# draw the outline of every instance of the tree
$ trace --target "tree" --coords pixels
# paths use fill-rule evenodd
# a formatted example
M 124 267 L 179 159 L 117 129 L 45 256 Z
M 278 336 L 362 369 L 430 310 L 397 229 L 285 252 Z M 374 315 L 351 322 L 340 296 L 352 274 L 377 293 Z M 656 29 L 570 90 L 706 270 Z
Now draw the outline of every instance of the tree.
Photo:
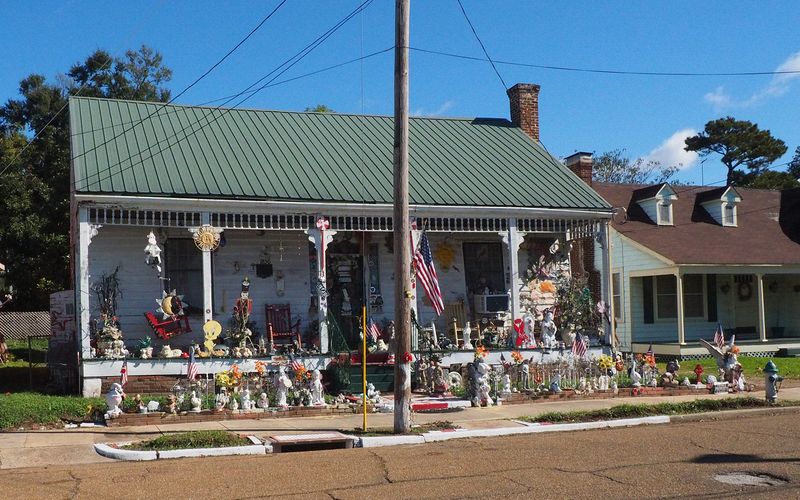
M 641 184 L 665 182 L 677 172 L 678 166 L 663 167 L 660 162 L 638 158 L 633 160 L 624 155 L 625 149 L 617 149 L 600 154 L 594 159 L 592 176 L 594 181 L 614 183 Z
M 323 104 L 317 104 L 316 106 L 312 107 L 306 107 L 304 111 L 306 112 L 327 113 L 334 113 L 336 112 L 332 109 Z
M 800 187 L 800 183 L 790 172 L 782 172 L 770 170 L 766 170 L 758 174 L 753 173 L 740 175 L 739 171 L 735 173 L 735 184 L 738 186 L 760 189 L 765 189 L 780 190 Z
M 704 131 L 685 140 L 685 150 L 698 152 L 702 158 L 714 153 L 722 155 L 721 162 L 728 168 L 727 179 L 727 185 L 733 184 L 737 181 L 736 169 L 744 164 L 752 174 L 758 175 L 765 171 L 769 165 L 786 152 L 787 148 L 784 142 L 773 137 L 769 130 L 760 130 L 757 125 L 748 121 L 740 121 L 730 117 L 709 121 L 705 126 Z
M 49 293 L 70 287 L 69 265 L 70 139 L 68 110 L 58 113 L 72 95 L 145 100 L 168 101 L 170 91 L 162 86 L 171 78 L 171 71 L 162 64 L 162 55 L 143 45 L 138 51 L 128 51 L 122 58 L 113 58 L 106 51 L 98 50 L 81 62 L 73 65 L 65 75 L 59 75 L 53 84 L 42 75 L 32 74 L 20 81 L 19 98 L 9 100 L 0 107 L 0 169 L 9 166 L 0 178 L 0 259 L 8 268 L 6 283 L 14 284 L 15 292 L 14 306 L 19 309 L 40 309 L 48 307 Z M 34 132 L 40 132 L 37 139 L 31 143 Z
M 795 178 L 795 179 L 800 180 L 800 146 L 798 146 L 795 151 L 793 158 L 789 163 L 787 168 L 787 172 Z

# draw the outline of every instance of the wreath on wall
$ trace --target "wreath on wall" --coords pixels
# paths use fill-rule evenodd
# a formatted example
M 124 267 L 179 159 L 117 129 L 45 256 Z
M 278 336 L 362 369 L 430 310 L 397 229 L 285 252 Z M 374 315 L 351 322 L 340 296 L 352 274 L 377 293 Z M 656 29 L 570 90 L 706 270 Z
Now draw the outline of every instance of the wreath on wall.
M 740 301 L 746 301 L 750 299 L 752 295 L 752 288 L 750 284 L 746 282 L 739 282 L 737 289 L 737 296 Z

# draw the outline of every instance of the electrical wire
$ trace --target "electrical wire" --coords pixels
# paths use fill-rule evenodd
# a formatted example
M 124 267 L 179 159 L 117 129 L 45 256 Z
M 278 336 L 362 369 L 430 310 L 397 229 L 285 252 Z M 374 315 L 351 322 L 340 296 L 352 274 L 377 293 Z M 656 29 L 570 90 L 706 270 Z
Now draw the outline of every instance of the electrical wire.
M 91 184 L 98 184 L 114 176 L 141 164 L 145 161 L 164 152 L 203 129 L 236 108 L 272 83 L 279 77 L 302 60 L 360 12 L 367 8 L 375 0 L 365 0 L 346 16 L 294 55 L 286 60 L 277 67 L 251 84 L 243 90 L 234 95 L 220 105 L 212 109 L 210 114 L 193 123 L 189 123 L 176 133 L 157 142 L 147 147 L 146 152 L 150 152 L 153 148 L 176 137 L 191 127 L 192 130 L 176 141 L 162 148 L 146 157 L 142 158 L 143 152 L 139 152 L 121 161 L 86 176 L 81 182 L 85 183 L 84 189 L 88 187 L 90 179 L 108 173 L 109 175 L 92 181 Z M 249 94 L 229 108 L 223 108 L 227 103 L 245 94 Z M 112 169 L 121 165 L 130 160 L 132 165 L 120 168 L 118 172 L 112 174 Z M 276 75 L 252 92 L 248 91 L 277 72 Z M 137 163 L 132 160 L 137 156 L 142 157 Z M 73 189 L 77 186 L 77 179 L 73 183 Z M 215 112 L 221 110 L 221 114 L 214 116 Z M 200 124 L 196 131 L 193 126 Z M 202 119 L 207 119 L 206 123 L 201 123 Z M 214 117 L 209 122 L 208 117 Z
M 466 12 L 461 0 L 457 0 L 457 2 L 463 15 L 472 31 L 473 34 L 481 47 L 486 58 L 490 63 L 500 81 L 503 86 L 504 90 L 508 90 L 508 87 L 499 72 L 495 64 L 495 63 L 489 55 L 487 50 L 484 44 L 478 34 L 474 26 Z
M 514 66 L 553 70 L 564 71 L 607 74 L 626 75 L 657 76 L 695 77 L 718 76 L 746 76 L 775 75 L 785 75 L 800 74 L 800 70 L 762 71 L 728 72 L 669 72 L 613 70 L 560 66 L 544 65 L 511 61 L 493 60 L 477 57 L 415 47 L 408 47 L 408 49 L 418 52 L 461 59 L 486 62 L 487 61 L 502 65 Z

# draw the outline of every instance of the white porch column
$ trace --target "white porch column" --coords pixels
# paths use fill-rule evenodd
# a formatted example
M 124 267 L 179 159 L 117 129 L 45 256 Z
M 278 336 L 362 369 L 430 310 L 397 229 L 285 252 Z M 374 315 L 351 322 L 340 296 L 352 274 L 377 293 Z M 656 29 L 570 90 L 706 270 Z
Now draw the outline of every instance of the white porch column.
M 507 256 L 509 263 L 509 279 L 507 283 L 510 300 L 510 312 L 512 322 L 520 316 L 520 290 L 522 283 L 519 274 L 519 267 L 518 252 L 519 248 L 524 241 L 526 233 L 517 231 L 517 218 L 508 218 L 508 231 L 498 233 L 507 249 Z M 516 346 L 516 332 L 512 327 L 512 340 Z
M 684 309 L 683 279 L 683 274 L 679 271 L 675 274 L 676 278 L 676 287 L 677 309 L 678 331 L 678 340 L 680 345 L 685 345 L 685 332 Z
M 758 297 L 758 325 L 759 337 L 762 342 L 767 342 L 766 331 L 765 302 L 764 283 L 764 274 L 757 274 L 756 276 Z
M 210 226 L 210 213 L 204 211 L 201 215 L 202 226 L 188 229 L 192 234 L 197 246 L 202 252 L 203 278 L 203 303 L 204 323 L 213 319 L 213 283 L 211 253 L 219 244 L 222 229 L 216 228 Z
M 417 322 L 420 326 L 424 327 L 422 319 L 419 315 L 419 297 L 420 295 L 416 281 L 410 290 L 411 295 L 410 307 Z M 422 232 L 421 230 L 416 229 L 416 221 L 412 218 L 410 235 L 411 241 L 411 260 L 412 276 L 416 276 L 413 271 L 414 265 L 414 254 L 417 248 Z M 419 347 L 419 331 L 412 323 L 411 330 L 411 344 L 412 350 L 417 350 Z
M 325 258 L 327 246 L 329 245 L 337 231 L 327 229 L 331 226 L 326 219 L 319 217 L 317 221 L 316 227 L 304 231 L 308 236 L 309 241 L 314 244 L 317 254 L 317 276 L 318 318 L 319 328 L 320 350 L 323 354 L 330 352 L 330 344 L 327 320 L 328 305 L 327 300 L 328 295 L 326 287 L 326 269 Z
M 613 286 L 613 276 L 611 258 L 611 247 L 610 226 L 608 221 L 601 221 L 599 231 L 600 237 L 602 270 L 601 271 L 601 293 L 602 299 L 606 305 L 606 312 L 610 321 L 604 323 L 604 331 L 607 344 L 616 347 L 615 342 L 615 318 L 617 313 L 614 309 L 613 297 L 615 292 Z M 619 305 L 622 307 L 622 300 Z
M 99 230 L 102 226 L 90 223 L 88 219 L 88 209 L 82 206 L 78 211 L 78 217 L 75 276 L 75 301 L 77 330 L 80 334 L 80 350 L 82 360 L 91 358 L 90 297 L 90 279 L 88 250 L 93 237 L 97 235 Z

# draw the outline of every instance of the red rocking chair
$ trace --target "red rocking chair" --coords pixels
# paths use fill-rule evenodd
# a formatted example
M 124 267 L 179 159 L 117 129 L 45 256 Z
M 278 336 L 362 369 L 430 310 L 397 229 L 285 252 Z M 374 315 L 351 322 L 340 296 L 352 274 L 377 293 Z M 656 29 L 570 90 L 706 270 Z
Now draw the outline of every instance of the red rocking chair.
M 291 323 L 290 304 L 285 304 L 281 305 L 265 305 L 267 329 L 270 345 L 274 346 L 277 340 L 288 340 L 290 344 L 296 344 L 299 348 L 301 345 L 301 340 L 299 326 L 301 321 L 299 317 L 295 323 Z
M 159 320 L 154 313 L 148 311 L 144 314 L 149 325 L 157 336 L 165 340 L 180 334 L 191 332 L 187 316 L 177 316 L 169 318 L 165 320 Z

